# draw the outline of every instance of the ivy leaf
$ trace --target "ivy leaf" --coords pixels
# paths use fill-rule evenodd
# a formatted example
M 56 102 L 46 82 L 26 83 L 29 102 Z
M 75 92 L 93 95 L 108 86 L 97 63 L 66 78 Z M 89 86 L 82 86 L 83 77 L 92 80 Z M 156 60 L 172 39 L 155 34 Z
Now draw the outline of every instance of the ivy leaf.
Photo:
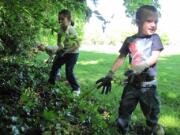
M 57 119 L 57 114 L 53 111 L 44 110 L 43 115 L 44 118 L 49 121 L 53 121 L 53 120 Z

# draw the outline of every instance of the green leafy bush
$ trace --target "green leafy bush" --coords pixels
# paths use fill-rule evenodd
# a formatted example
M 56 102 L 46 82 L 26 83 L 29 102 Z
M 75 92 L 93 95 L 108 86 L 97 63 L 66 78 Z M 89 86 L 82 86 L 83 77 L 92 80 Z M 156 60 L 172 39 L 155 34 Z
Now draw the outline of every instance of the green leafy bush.
M 169 45 L 170 41 L 170 40 L 167 34 L 163 34 L 161 35 L 160 36 L 161 40 L 164 46 L 165 45 Z
M 51 33 L 57 32 L 59 23 L 58 25 L 57 17 L 58 13 L 62 8 L 66 8 L 73 12 L 74 19 L 77 23 L 77 28 L 81 38 L 83 34 L 83 28 L 85 20 L 90 16 L 90 11 L 86 4 L 86 0 L 78 0 L 80 1 L 73 0 L 53 1 L 55 0 L 46 1 L 48 0 L 42 1 L 37 0 L 31 1 L 19 1 L 21 0 L 12 1 L 2 0 L 0 3 L 0 39 L 2 44 L 4 48 L 4 53 L 11 54 L 18 54 L 22 53 L 26 54 L 26 50 L 35 46 L 37 42 L 47 42 L 43 40 L 45 39 L 43 38 L 50 37 L 52 38 Z M 56 36 L 53 41 L 54 43 L 56 40 Z
M 88 135 L 105 133 L 104 127 L 105 129 L 109 126 L 107 117 L 103 112 L 99 113 L 99 106 L 95 98 L 86 93 L 79 97 L 74 97 L 69 87 L 63 84 L 63 82 L 54 86 L 47 85 L 47 73 L 49 72 L 49 68 L 47 65 L 43 65 L 42 62 L 36 63 L 37 61 L 31 56 L 31 60 L 27 57 L 4 57 L 0 59 L 0 69 L 1 73 L 0 78 L 0 118 L 1 122 L 0 127 L 0 134 L 45 134 L 62 134 L 66 135 L 73 134 L 84 134 Z

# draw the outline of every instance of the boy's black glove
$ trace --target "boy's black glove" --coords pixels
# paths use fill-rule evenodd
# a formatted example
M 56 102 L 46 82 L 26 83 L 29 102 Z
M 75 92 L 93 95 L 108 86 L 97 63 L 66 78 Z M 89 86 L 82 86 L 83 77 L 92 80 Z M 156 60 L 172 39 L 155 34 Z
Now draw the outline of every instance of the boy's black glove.
M 112 87 L 111 82 L 113 78 L 113 74 L 115 74 L 111 71 L 109 71 L 109 73 L 104 77 L 103 77 L 96 81 L 96 84 L 98 84 L 97 89 L 101 88 L 102 87 L 103 87 L 102 90 L 102 92 L 100 93 L 105 94 L 103 93 L 108 94 L 111 90 L 111 85 Z

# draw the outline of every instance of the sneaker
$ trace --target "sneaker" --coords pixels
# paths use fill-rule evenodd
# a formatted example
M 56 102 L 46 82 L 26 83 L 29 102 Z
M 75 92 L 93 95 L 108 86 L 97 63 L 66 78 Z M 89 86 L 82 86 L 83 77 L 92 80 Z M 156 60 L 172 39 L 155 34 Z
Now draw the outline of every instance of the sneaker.
M 165 135 L 165 132 L 163 128 L 159 123 L 157 126 L 156 124 L 156 128 L 155 126 L 153 133 L 155 133 L 152 135 L 156 134 L 154 135 Z
M 159 124 L 157 125 L 153 128 L 148 126 L 146 128 L 146 132 L 144 133 L 151 135 L 165 135 L 165 132 L 163 127 Z
M 116 124 L 118 132 L 122 135 L 128 135 L 128 131 L 129 127 L 128 129 L 128 124 L 127 120 L 120 118 L 119 117 L 116 121 Z
M 76 90 L 73 90 L 73 95 L 78 96 L 80 95 L 80 88 Z
M 61 80 L 61 77 L 58 73 L 56 76 L 56 80 L 59 81 Z
M 55 81 L 51 79 L 48 79 L 48 83 L 52 85 L 55 85 Z

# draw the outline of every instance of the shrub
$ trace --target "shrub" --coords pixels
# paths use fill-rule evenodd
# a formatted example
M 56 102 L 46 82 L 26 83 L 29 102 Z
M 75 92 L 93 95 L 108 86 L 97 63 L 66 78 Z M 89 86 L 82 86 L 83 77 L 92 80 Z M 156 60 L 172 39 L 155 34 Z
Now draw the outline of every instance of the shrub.
M 167 34 L 164 33 L 160 35 L 161 40 L 164 46 L 165 45 L 169 45 L 170 41 L 170 40 Z

